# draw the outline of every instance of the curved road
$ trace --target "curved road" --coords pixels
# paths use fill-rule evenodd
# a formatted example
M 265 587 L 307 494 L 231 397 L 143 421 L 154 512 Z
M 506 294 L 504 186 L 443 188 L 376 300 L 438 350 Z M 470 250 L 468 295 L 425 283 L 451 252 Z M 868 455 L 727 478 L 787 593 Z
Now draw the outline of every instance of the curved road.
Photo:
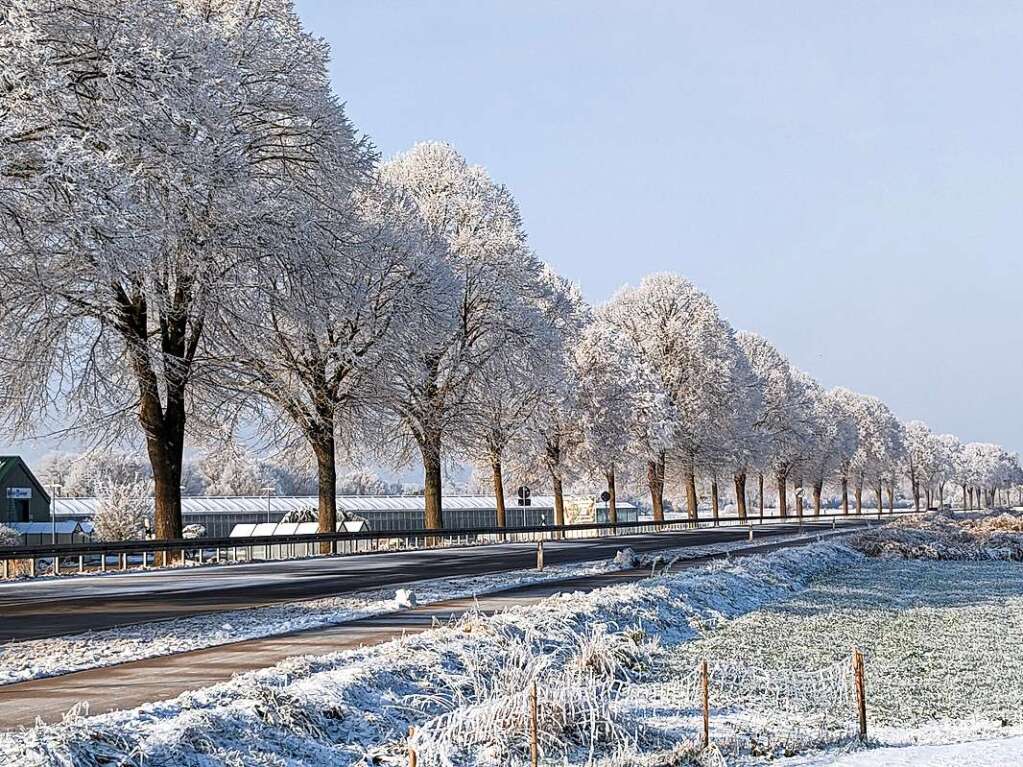
M 262 606 L 288 601 L 312 599 L 442 577 L 484 574 L 535 567 L 535 544 L 506 544 L 395 552 L 338 557 L 100 575 L 0 583 L 0 643 L 43 638 L 204 613 Z M 675 532 L 545 542 L 545 563 L 551 565 L 575 563 L 609 558 L 625 546 L 641 552 L 746 539 L 747 528 L 721 527 Z M 756 539 L 795 533 L 796 523 L 773 523 L 754 526 Z M 838 519 L 839 528 L 867 525 L 867 518 Z M 831 521 L 814 523 L 804 520 L 803 528 L 831 529 Z

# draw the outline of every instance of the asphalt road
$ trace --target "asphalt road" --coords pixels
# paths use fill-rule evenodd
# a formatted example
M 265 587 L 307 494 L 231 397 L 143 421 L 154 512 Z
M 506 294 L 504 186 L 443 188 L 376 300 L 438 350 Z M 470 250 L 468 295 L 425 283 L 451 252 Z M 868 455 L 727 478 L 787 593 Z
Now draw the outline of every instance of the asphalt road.
M 0 585 L 0 643 L 57 636 L 124 625 L 343 594 L 361 590 L 401 585 L 423 579 L 483 574 L 535 567 L 535 544 L 496 544 L 483 546 L 395 552 L 327 558 L 269 562 L 11 582 Z M 676 532 L 545 542 L 545 564 L 552 565 L 606 559 L 627 546 L 641 552 L 746 539 L 747 528 L 722 527 Z M 798 525 L 776 523 L 754 526 L 756 539 L 794 533 Z M 840 528 L 866 524 L 868 518 L 838 519 Z M 815 523 L 830 530 L 832 521 Z M 816 524 L 804 521 L 804 529 Z

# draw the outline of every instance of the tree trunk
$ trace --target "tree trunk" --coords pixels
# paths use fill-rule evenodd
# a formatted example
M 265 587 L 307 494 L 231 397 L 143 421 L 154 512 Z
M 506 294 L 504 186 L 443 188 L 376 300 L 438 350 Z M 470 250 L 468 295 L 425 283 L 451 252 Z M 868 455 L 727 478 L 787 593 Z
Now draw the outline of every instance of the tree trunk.
M 862 479 L 857 484 L 854 493 L 856 512 L 857 515 L 862 515 L 863 508 L 862 504 L 863 488 Z
M 974 503 L 973 498 L 973 488 L 969 486 L 968 490 L 969 506 L 968 504 L 967 509 L 972 511 Z
M 606 472 L 607 486 L 609 495 L 608 506 L 608 520 L 611 525 L 617 524 L 616 495 L 615 477 L 614 467 Z
M 711 487 L 712 513 L 712 517 L 714 521 L 714 526 L 718 525 L 719 519 L 719 507 L 718 484 L 716 478 L 712 480 Z
M 695 472 L 691 467 L 686 474 L 686 490 L 688 517 L 692 521 L 698 520 L 698 501 L 695 480 Z
M 813 490 L 814 516 L 819 516 L 821 512 L 821 504 L 823 484 L 823 480 L 819 480 L 814 483 Z
M 803 514 L 803 503 L 802 482 L 802 478 L 798 482 L 793 482 L 793 498 L 796 509 L 796 513 L 797 517 L 802 518 Z
M 161 298 L 166 300 L 154 317 L 150 316 L 146 295 L 140 292 L 129 293 L 122 284 L 114 282 L 116 309 L 113 325 L 126 344 L 133 373 L 139 388 L 139 422 L 145 437 L 154 479 L 154 534 L 157 539 L 182 538 L 181 488 L 187 393 L 194 356 L 203 332 L 203 320 L 190 315 L 193 281 L 191 277 L 181 276 L 171 296 L 165 290 Z M 155 368 L 149 352 L 149 342 L 158 318 L 160 349 L 164 360 L 175 360 L 159 369 Z
M 883 494 L 882 485 L 880 481 L 876 485 L 875 491 L 877 502 L 877 511 L 879 516 L 883 513 Z
M 967 499 L 967 487 L 964 483 L 962 486 L 962 506 L 963 510 L 968 510 Z
M 914 480 L 911 482 L 914 499 L 914 511 L 918 513 L 920 512 L 920 494 L 919 483 Z
M 779 472 L 776 476 L 777 483 L 778 503 L 778 514 L 779 518 L 787 518 L 787 482 L 785 474 Z
M 439 434 L 429 435 L 420 442 L 420 447 L 424 468 L 424 495 L 425 505 L 424 524 L 427 529 L 443 529 L 442 490 L 441 461 L 441 438 Z
M 758 499 L 759 503 L 759 517 L 761 522 L 763 522 L 765 510 L 765 492 L 764 477 L 763 473 L 759 473 L 758 477 L 759 495 Z
M 889 509 L 889 513 L 892 514 L 894 513 L 894 485 L 889 484 L 887 488 L 888 503 Z
M 493 481 L 496 505 L 496 522 L 497 526 L 503 528 L 507 526 L 505 501 L 503 483 L 503 475 L 502 466 L 500 458 L 492 456 L 491 460 Z
M 746 484 L 746 476 L 745 472 L 735 473 L 734 480 L 735 493 L 737 508 L 737 514 L 740 521 L 747 521 Z
M 925 490 L 924 494 L 925 500 L 925 505 L 927 510 L 931 509 L 933 504 L 932 491 L 931 487 L 928 486 Z
M 311 445 L 316 459 L 318 484 L 318 533 L 335 533 L 337 529 L 336 482 L 336 460 L 334 435 L 332 430 L 318 434 Z M 320 545 L 320 554 L 329 554 L 335 551 L 335 542 L 323 541 Z
M 843 475 L 841 482 L 842 508 L 843 514 L 847 516 L 849 513 L 849 504 L 848 481 L 847 477 Z
M 555 519 L 554 521 L 556 526 L 561 526 L 565 525 L 565 513 L 563 489 L 563 484 L 561 479 L 556 475 L 552 474 L 552 480 L 554 495 L 554 505 Z
M 663 504 L 663 497 L 665 474 L 665 456 L 662 451 L 656 459 L 648 462 L 648 480 L 651 497 L 653 517 L 654 521 L 659 522 L 664 521 Z
M 156 539 L 178 539 L 182 537 L 181 496 L 181 486 L 184 434 L 184 422 L 183 417 L 179 425 L 171 423 L 164 426 L 158 434 L 147 433 L 146 438 L 147 448 L 153 472 L 154 486 L 154 534 Z

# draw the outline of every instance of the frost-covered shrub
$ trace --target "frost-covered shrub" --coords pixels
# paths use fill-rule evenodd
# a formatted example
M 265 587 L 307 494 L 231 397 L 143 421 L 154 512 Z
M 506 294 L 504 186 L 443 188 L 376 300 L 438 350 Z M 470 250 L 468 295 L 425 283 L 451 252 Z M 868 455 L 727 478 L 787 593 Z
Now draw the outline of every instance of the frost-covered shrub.
M 307 507 L 306 508 L 294 509 L 286 513 L 281 519 L 281 523 L 304 523 L 317 521 L 317 510 Z
M 186 539 L 193 539 L 205 536 L 206 532 L 205 526 L 198 524 L 191 524 L 184 527 L 182 531 L 182 537 Z
M 137 480 L 130 482 L 118 482 L 107 480 L 100 483 L 97 488 L 99 501 L 93 518 L 95 536 L 102 541 L 140 540 L 145 538 L 147 530 L 151 526 L 153 514 L 153 505 L 151 497 L 151 483 L 147 480 Z
M 0 546 L 16 546 L 22 544 L 21 535 L 16 531 L 0 523 Z
M 911 559 L 952 560 L 1023 560 L 1023 515 L 1010 513 L 992 514 L 953 514 L 947 510 L 899 519 L 878 528 L 855 535 L 849 541 L 850 546 L 869 556 Z

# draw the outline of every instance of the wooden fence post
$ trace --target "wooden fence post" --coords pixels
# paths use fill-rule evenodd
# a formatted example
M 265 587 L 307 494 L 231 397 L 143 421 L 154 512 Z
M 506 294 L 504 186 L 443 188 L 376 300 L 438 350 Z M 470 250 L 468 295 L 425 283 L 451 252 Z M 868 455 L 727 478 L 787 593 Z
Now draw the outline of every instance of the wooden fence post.
M 537 542 L 537 561 L 536 568 L 539 572 L 544 570 L 544 555 L 543 540 Z
M 709 670 L 707 661 L 703 660 L 701 666 L 702 707 L 703 715 L 703 737 L 702 735 L 703 748 L 709 748 L 710 743 L 709 730 Z
M 530 696 L 530 759 L 531 767 L 538 767 L 539 761 L 538 738 L 537 692 L 537 686 L 535 680 L 531 683 Z
M 865 673 L 863 655 L 857 648 L 853 649 L 852 659 L 858 716 L 859 730 L 859 739 L 865 742 L 867 735 L 866 703 L 865 688 Z
M 408 739 L 409 744 L 408 749 L 408 761 L 409 767 L 417 767 L 417 754 L 414 747 L 410 744 L 415 732 L 414 726 L 409 726 Z

